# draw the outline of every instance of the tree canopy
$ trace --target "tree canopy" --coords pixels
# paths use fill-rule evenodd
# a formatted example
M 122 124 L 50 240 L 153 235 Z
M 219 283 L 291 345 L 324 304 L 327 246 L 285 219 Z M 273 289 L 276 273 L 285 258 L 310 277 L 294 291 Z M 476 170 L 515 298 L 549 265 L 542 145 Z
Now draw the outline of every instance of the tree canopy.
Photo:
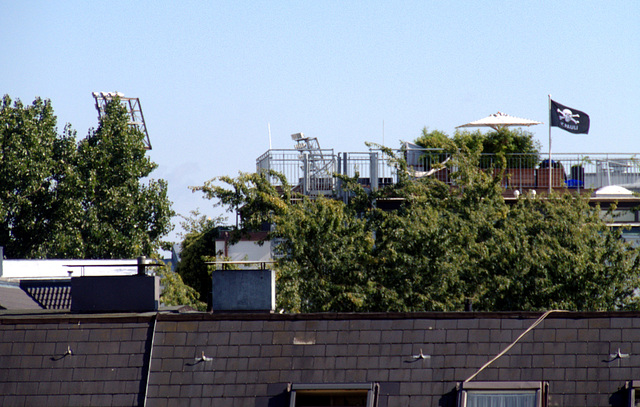
M 414 142 L 424 148 L 439 148 L 450 153 L 454 153 L 463 148 L 484 153 L 497 154 L 538 154 L 541 147 L 540 143 L 534 139 L 532 133 L 518 128 L 511 129 L 506 127 L 501 128 L 487 132 L 482 132 L 478 130 L 471 132 L 466 130 L 460 131 L 456 131 L 452 138 L 443 132 L 438 130 L 429 131 L 425 126 L 422 131 L 420 136 Z
M 171 270 L 168 264 L 156 268 L 155 272 L 160 278 L 160 283 L 162 287 L 162 291 L 160 295 L 160 302 L 165 305 L 170 306 L 189 306 L 196 310 L 202 311 L 206 311 L 207 304 L 201 301 L 199 292 L 189 285 L 184 282 L 180 274 Z
M 215 250 L 215 240 L 218 236 L 218 228 L 223 221 L 222 217 L 211 219 L 195 210 L 191 212 L 190 217 L 183 217 L 181 224 L 185 232 L 182 237 L 183 239 L 180 245 L 180 259 L 175 272 L 180 275 L 185 284 L 193 287 L 198 294 L 198 300 L 202 302 L 197 307 L 203 311 L 211 301 L 212 281 L 210 273 L 211 268 L 205 262 L 216 258 L 217 254 Z
M 503 168 L 512 165 L 518 168 L 534 168 L 539 162 L 540 142 L 534 139 L 532 133 L 518 128 L 512 129 L 505 127 L 487 132 L 482 132 L 478 130 L 471 132 L 466 130 L 458 131 L 451 137 L 441 131 L 436 130 L 430 131 L 425 127 L 419 137 L 415 140 L 416 144 L 424 148 L 435 149 L 441 149 L 443 156 L 439 156 L 437 152 L 429 152 L 432 161 L 436 158 L 440 163 L 445 156 L 464 150 L 474 151 L 478 153 L 493 155 L 481 159 L 480 166 L 484 168 L 495 167 Z
M 147 179 L 156 166 L 146 155 L 142 133 L 128 125 L 127 110 L 117 99 L 108 104 L 97 130 L 91 130 L 86 138 L 78 142 L 70 125 L 66 125 L 62 134 L 57 133 L 57 120 L 50 101 L 38 98 L 29 106 L 4 95 L 0 108 L 0 175 L 3 181 L 0 187 L 0 244 L 8 258 L 131 258 L 154 253 L 159 247 L 161 238 L 171 230 L 171 204 L 167 195 L 166 181 Z
M 173 214 L 168 196 L 166 180 L 147 179 L 156 166 L 146 154 L 143 133 L 128 125 L 129 117 L 125 106 L 116 99 L 106 106 L 104 115 L 97 130 L 92 132 L 79 143 L 78 150 L 79 158 L 77 166 L 82 182 L 81 191 L 82 212 L 80 229 L 85 258 L 127 258 L 154 252 L 158 249 L 161 238 L 171 231 L 172 227 L 170 220 Z
M 365 192 L 355 179 L 342 178 L 352 197 L 347 201 L 296 196 L 282 175 L 272 173 L 242 174 L 235 178 L 221 177 L 194 189 L 230 210 L 239 209 L 243 220 L 237 236 L 267 221 L 274 226 L 269 238 L 278 241 L 278 305 L 289 312 L 353 311 L 451 311 L 464 309 L 465 303 L 471 301 L 475 310 L 541 310 L 546 309 L 587 310 L 639 309 L 640 302 L 634 292 L 640 281 L 638 252 L 621 239 L 619 230 L 609 229 L 599 215 L 599 209 L 589 205 L 588 198 L 571 194 L 552 195 L 545 197 L 522 195 L 515 204 L 508 205 L 503 198 L 499 180 L 478 169 L 479 154 L 465 149 L 446 164 L 458 170 L 452 173 L 457 187 L 452 188 L 434 178 L 410 179 L 401 168 L 407 164 L 396 158 L 401 178 L 399 183 L 373 192 Z M 399 209 L 386 211 L 377 208 L 377 202 L 388 197 L 403 198 Z M 276 188 L 268 181 L 273 176 L 279 176 L 283 186 Z

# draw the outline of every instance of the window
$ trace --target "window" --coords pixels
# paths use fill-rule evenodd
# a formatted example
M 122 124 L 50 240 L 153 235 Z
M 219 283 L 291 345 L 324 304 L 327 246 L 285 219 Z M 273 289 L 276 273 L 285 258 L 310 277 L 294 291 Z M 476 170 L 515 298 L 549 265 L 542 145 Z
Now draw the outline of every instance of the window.
M 373 383 L 365 383 L 361 384 L 295 384 L 291 385 L 290 407 L 373 407 L 377 393 L 378 385 Z
M 635 380 L 627 382 L 627 387 L 629 391 L 629 400 L 628 407 L 640 407 L 640 381 Z
M 463 382 L 458 387 L 459 392 L 458 403 L 458 407 L 545 407 L 546 403 L 545 396 L 546 392 L 544 383 L 540 382 Z

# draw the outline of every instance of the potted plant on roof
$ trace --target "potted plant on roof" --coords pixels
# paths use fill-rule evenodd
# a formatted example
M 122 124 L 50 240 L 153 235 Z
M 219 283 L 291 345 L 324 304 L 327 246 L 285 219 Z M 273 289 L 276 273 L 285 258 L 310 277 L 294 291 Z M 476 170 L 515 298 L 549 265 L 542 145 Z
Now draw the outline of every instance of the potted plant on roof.
M 504 171 L 508 186 L 516 188 L 525 187 L 536 187 L 536 166 L 539 161 L 539 155 L 540 143 L 533 139 L 532 133 L 518 129 L 511 129 L 502 127 L 484 134 L 480 132 L 469 133 L 465 131 L 457 133 L 454 137 L 457 144 L 464 144 L 470 146 L 481 144 L 483 155 L 481 159 L 481 167 L 486 170 L 493 169 L 494 175 Z
M 533 139 L 532 133 L 518 129 L 511 129 L 504 127 L 484 134 L 479 130 L 471 132 L 465 130 L 456 132 L 453 138 L 449 138 L 446 134 L 440 131 L 429 131 L 425 126 L 420 137 L 414 143 L 425 149 L 420 157 L 419 171 L 428 171 L 437 166 L 443 168 L 436 173 L 436 177 L 444 182 L 448 181 L 450 169 L 441 164 L 451 155 L 464 148 L 470 151 L 481 151 L 480 168 L 494 176 L 504 172 L 507 185 L 518 188 L 523 187 L 536 187 L 536 166 L 539 161 L 539 155 L 540 143 Z

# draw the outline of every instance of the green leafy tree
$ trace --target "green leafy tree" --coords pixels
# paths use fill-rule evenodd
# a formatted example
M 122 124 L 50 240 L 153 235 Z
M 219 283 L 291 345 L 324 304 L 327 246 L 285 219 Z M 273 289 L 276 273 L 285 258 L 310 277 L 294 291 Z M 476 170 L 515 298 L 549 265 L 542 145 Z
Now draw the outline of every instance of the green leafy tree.
M 533 168 L 538 164 L 539 160 L 540 143 L 533 138 L 533 133 L 520 129 L 512 129 L 505 127 L 487 132 L 482 132 L 478 130 L 471 132 L 466 130 L 458 131 L 451 137 L 441 131 L 430 131 L 425 127 L 415 143 L 425 148 L 441 148 L 445 154 L 453 154 L 460 150 L 466 149 L 487 154 L 493 154 L 497 157 L 485 157 L 480 164 L 483 169 L 492 166 L 505 168 L 503 160 L 509 161 L 511 159 L 513 163 L 505 162 L 521 168 Z M 440 162 L 444 156 L 440 156 Z
M 589 206 L 587 198 L 567 194 L 552 196 L 548 199 L 534 198 L 520 199 L 497 224 L 492 235 L 485 241 L 486 250 L 479 254 L 480 246 L 471 251 L 477 258 L 477 269 L 487 274 L 473 295 L 481 309 L 548 309 L 593 310 L 638 309 L 638 299 L 634 292 L 638 285 L 639 265 L 637 252 L 622 240 L 619 229 L 610 230 L 600 218 L 598 209 Z
M 450 155 L 455 153 L 458 151 L 458 147 L 454 141 L 445 133 L 439 130 L 429 131 L 427 127 L 422 128 L 422 134 L 415 140 L 415 144 L 427 150 L 421 155 L 420 159 L 425 165 L 425 170 L 429 170 L 435 167 L 440 167 L 440 163 L 445 162 Z
M 328 311 L 340 310 L 349 312 L 359 310 L 364 307 L 373 287 L 368 285 L 368 272 L 362 267 L 370 262 L 374 240 L 365 220 L 358 217 L 356 213 L 340 201 L 320 197 L 316 201 L 305 198 L 298 204 L 289 206 L 284 214 L 274 217 L 275 227 L 274 235 L 282 239 L 278 249 L 283 256 L 279 266 L 284 270 L 295 270 L 294 274 L 289 276 L 280 276 L 281 283 L 293 278 L 297 280 L 295 287 L 301 294 L 299 301 L 302 310 Z M 296 294 L 285 291 L 286 285 L 280 284 L 284 295 L 291 296 Z
M 416 144 L 424 148 L 436 148 L 441 149 L 445 152 L 450 153 L 454 153 L 457 151 L 458 147 L 453 139 L 449 138 L 447 134 L 441 131 L 437 130 L 429 131 L 427 127 L 424 127 L 419 137 L 415 141 Z
M 190 212 L 190 217 L 184 217 L 181 223 L 182 227 L 185 232 L 182 236 L 182 241 L 180 244 L 180 260 L 176 268 L 176 272 L 186 284 L 193 288 L 198 294 L 198 298 L 203 302 L 205 309 L 207 305 L 211 303 L 212 280 L 211 279 L 211 268 L 205 262 L 216 258 L 217 254 L 215 250 L 215 240 L 219 234 L 219 227 L 224 221 L 224 217 L 210 218 L 201 214 L 196 210 Z
M 75 254 L 71 248 L 76 242 L 68 221 L 79 210 L 76 202 L 68 198 L 68 194 L 77 189 L 79 182 L 75 167 L 76 155 L 74 132 L 67 126 L 62 136 L 57 135 L 56 120 L 50 101 L 37 98 L 32 105 L 25 105 L 18 100 L 13 103 L 9 96 L 5 95 L 0 106 L 0 186 L 0 245 L 4 247 L 5 256 L 13 258 L 40 258 L 58 254 L 67 250 Z
M 165 181 L 147 179 L 156 166 L 146 157 L 142 134 L 129 126 L 126 109 L 117 99 L 109 104 L 98 128 L 77 144 L 74 131 L 67 124 L 62 135 L 57 134 L 56 119 L 50 102 L 38 98 L 30 105 L 23 105 L 19 100 L 12 104 L 10 96 L 4 96 L 0 111 L 0 175 L 4 178 L 0 190 L 0 245 L 4 245 L 6 256 L 12 258 L 132 258 L 142 255 L 152 255 L 159 247 L 161 238 L 171 230 L 171 208 Z
M 167 192 L 167 183 L 163 180 L 148 179 L 149 175 L 158 166 L 149 159 L 144 148 L 144 135 L 137 129 L 128 125 L 129 117 L 126 109 L 117 98 L 106 105 L 105 114 L 101 119 L 99 127 L 78 144 L 79 155 L 78 168 L 82 181 L 82 204 L 83 214 L 79 228 L 86 258 L 129 258 L 156 252 L 160 245 L 160 239 L 172 229 L 170 220 L 173 214 Z M 147 179 L 146 185 L 142 182 Z
M 189 306 L 198 311 L 206 311 L 208 305 L 204 302 L 200 301 L 200 294 L 193 288 L 185 283 L 177 272 L 172 271 L 168 265 L 161 266 L 156 269 L 156 275 L 161 278 L 160 283 L 162 287 L 162 291 L 160 295 L 160 302 L 165 305 L 170 306 Z
M 268 182 L 272 174 L 242 174 L 236 178 L 222 177 L 225 188 L 212 181 L 196 189 L 230 209 L 240 208 L 243 221 L 238 233 L 266 221 L 274 225 L 270 238 L 279 240 L 282 258 L 278 261 L 278 305 L 290 311 L 392 311 L 463 310 L 466 301 L 471 300 L 476 310 L 539 310 L 553 308 L 584 310 L 638 309 L 640 305 L 634 291 L 640 282 L 638 251 L 621 240 L 619 232 L 606 227 L 599 215 L 599 209 L 590 206 L 586 198 L 575 195 L 552 196 L 545 198 L 523 196 L 511 207 L 504 202 L 499 177 L 495 178 L 478 169 L 479 152 L 464 148 L 450 163 L 459 170 L 452 174 L 457 188 L 452 188 L 432 178 L 413 180 L 406 176 L 406 163 L 394 157 L 400 176 L 399 184 L 368 194 L 353 179 L 343 178 L 344 183 L 351 191 L 352 199 L 347 203 L 321 198 L 315 200 L 295 196 L 286 184 L 277 189 Z M 399 196 L 404 202 L 398 210 L 385 212 L 375 207 L 376 199 Z

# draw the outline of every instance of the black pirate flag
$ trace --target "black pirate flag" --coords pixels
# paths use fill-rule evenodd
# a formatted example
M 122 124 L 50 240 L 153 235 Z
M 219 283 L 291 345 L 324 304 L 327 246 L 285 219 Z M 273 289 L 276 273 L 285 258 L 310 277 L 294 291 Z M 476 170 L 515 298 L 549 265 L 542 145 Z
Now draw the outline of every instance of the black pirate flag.
M 553 126 L 559 127 L 569 132 L 578 134 L 583 133 L 588 134 L 590 122 L 588 115 L 581 111 L 567 107 L 551 100 L 550 119 L 550 125 Z

